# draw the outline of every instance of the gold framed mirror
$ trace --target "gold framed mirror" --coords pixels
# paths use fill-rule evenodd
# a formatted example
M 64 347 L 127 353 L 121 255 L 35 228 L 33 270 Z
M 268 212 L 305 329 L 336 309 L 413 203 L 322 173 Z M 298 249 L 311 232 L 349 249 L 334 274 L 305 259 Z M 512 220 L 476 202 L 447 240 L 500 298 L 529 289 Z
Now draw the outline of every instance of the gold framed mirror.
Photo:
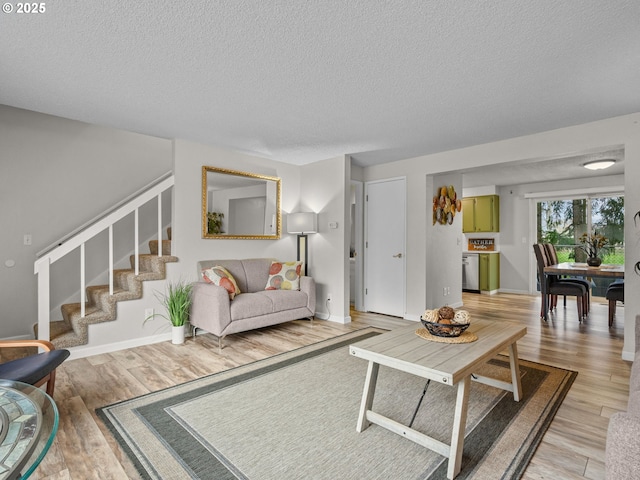
M 202 166 L 202 239 L 279 239 L 281 235 L 281 178 L 226 169 L 209 166 Z

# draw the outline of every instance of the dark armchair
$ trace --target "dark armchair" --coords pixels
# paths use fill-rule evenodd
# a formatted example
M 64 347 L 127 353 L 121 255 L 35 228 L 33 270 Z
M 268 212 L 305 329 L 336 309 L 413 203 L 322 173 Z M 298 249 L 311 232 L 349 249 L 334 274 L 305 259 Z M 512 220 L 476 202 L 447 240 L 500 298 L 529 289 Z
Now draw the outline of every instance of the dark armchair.
M 67 349 L 55 349 L 54 345 L 47 341 L 41 340 L 0 340 L 0 349 L 5 348 L 14 348 L 37 347 L 42 348 L 44 352 L 35 354 L 5 362 L 0 364 L 0 379 L 17 381 L 39 387 L 47 383 L 46 392 L 49 396 L 53 397 L 55 382 L 55 369 L 69 357 L 70 353 Z

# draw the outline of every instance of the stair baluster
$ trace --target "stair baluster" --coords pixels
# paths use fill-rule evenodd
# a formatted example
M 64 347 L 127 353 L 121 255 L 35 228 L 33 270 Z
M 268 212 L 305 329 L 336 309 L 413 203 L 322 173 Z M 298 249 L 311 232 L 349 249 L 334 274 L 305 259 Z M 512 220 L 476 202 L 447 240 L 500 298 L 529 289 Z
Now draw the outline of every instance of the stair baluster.
M 40 252 L 33 268 L 38 278 L 38 322 L 35 328 L 38 339 L 49 340 L 59 348 L 87 343 L 87 328 L 89 324 L 115 319 L 115 305 L 118 300 L 141 298 L 142 294 L 141 282 L 145 280 L 157 280 L 165 277 L 165 263 L 177 261 L 171 254 L 170 242 L 171 234 L 169 229 L 166 244 L 168 251 L 163 252 L 165 244 L 162 238 L 162 194 L 174 186 L 174 176 L 169 172 L 158 179 L 127 198 L 111 209 Z M 50 322 L 50 265 L 78 248 L 80 246 L 80 301 L 78 305 L 68 304 L 62 306 L 63 321 Z M 86 269 L 85 248 L 86 242 L 105 231 L 108 228 L 108 267 L 109 285 L 102 286 L 86 286 Z M 114 270 L 114 252 L 113 225 L 131 213 L 134 213 L 134 246 L 133 253 L 130 257 L 131 270 Z M 156 247 L 158 251 L 145 255 L 139 253 L 139 208 L 157 197 L 158 225 L 158 240 L 149 242 L 150 252 Z

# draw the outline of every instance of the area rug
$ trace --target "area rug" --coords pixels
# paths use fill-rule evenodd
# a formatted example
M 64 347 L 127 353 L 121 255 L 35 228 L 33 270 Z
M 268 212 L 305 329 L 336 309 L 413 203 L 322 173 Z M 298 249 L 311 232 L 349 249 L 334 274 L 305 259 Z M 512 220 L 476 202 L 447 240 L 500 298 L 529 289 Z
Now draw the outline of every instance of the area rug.
M 348 345 L 383 332 L 371 327 L 329 340 L 99 409 L 98 413 L 137 468 L 143 479 L 246 479 L 250 480 L 301 479 L 446 479 L 447 459 L 374 424 L 361 433 L 355 431 L 368 363 L 349 355 Z M 516 403 L 510 393 L 475 382 L 471 383 L 462 468 L 458 479 L 519 479 L 578 373 L 521 360 L 523 399 Z M 424 379 L 380 366 L 373 410 L 404 424 L 410 423 L 425 385 Z M 414 420 L 413 428 L 450 444 L 456 388 L 432 382 Z M 477 373 L 510 381 L 508 357 L 498 356 Z

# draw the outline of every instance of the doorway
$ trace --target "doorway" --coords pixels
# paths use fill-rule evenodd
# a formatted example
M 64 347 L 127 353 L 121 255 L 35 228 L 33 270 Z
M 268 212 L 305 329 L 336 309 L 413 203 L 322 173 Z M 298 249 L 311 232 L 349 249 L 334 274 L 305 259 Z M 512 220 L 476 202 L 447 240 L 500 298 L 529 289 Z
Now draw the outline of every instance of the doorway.
M 352 180 L 351 185 L 350 218 L 351 222 L 350 237 L 350 256 L 349 260 L 350 272 L 350 304 L 356 311 L 364 311 L 364 290 L 363 286 L 364 282 L 364 243 L 363 239 L 364 233 L 364 182 Z
M 365 183 L 365 293 L 364 298 L 365 310 L 398 317 L 404 317 L 405 310 L 406 244 L 406 177 Z

